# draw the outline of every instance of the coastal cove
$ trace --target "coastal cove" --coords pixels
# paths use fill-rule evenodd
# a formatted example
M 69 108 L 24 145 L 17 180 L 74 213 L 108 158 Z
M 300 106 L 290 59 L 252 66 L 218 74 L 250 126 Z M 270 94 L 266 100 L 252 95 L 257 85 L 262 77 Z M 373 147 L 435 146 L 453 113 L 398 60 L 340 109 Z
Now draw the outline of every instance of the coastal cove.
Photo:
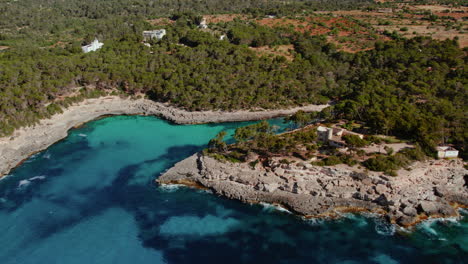
M 303 220 L 265 205 L 248 205 L 218 197 L 207 192 L 171 186 L 156 187 L 153 180 L 176 163 L 203 149 L 210 138 L 223 130 L 232 133 L 234 129 L 247 123 L 228 123 L 179 126 L 152 116 L 114 116 L 90 122 L 70 131 L 67 137 L 43 151 L 32 156 L 0 181 L 0 220 L 5 231 L 0 234 L 0 259 L 3 263 L 127 263 L 131 261 L 141 263 L 306 263 L 462 263 L 468 251 L 466 234 L 468 230 L 466 212 L 462 211 L 463 218 L 458 221 L 430 221 L 417 226 L 413 233 L 401 234 L 378 218 L 347 215 L 339 220 Z M 281 126 L 281 118 L 270 121 Z
M 0 138 L 0 177 L 6 174 L 13 168 L 31 155 L 48 147 L 54 143 L 66 137 L 69 130 L 82 124 L 103 116 L 118 115 L 149 115 L 161 117 L 177 124 L 196 124 L 226 122 L 233 122 L 258 120 L 290 115 L 299 110 L 307 112 L 316 111 L 320 111 L 330 105 L 311 105 L 287 109 L 256 111 L 246 111 L 246 110 L 230 112 L 214 111 L 205 111 L 191 112 L 182 110 L 169 105 L 156 102 L 146 99 L 139 99 L 135 100 L 113 96 L 108 96 L 95 99 L 89 99 L 64 109 L 63 113 L 54 115 L 49 119 L 41 120 L 39 124 L 29 127 L 19 129 L 15 131 L 13 136 Z

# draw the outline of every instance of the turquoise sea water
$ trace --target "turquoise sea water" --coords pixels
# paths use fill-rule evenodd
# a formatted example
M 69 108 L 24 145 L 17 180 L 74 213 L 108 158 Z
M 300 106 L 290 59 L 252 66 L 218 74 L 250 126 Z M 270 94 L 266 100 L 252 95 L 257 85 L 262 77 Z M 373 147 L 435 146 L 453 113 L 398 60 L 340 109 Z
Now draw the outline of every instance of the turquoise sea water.
M 154 179 L 167 168 L 204 147 L 208 140 L 222 130 L 231 130 L 246 123 L 182 126 L 177 126 L 153 117 L 119 116 L 91 122 L 79 129 L 71 131 L 67 138 L 29 159 L 0 182 L 0 263 L 153 263 L 387 263 L 468 263 L 468 222 L 466 217 L 459 221 L 433 222 L 420 225 L 414 233 L 400 233 L 376 219 L 350 215 L 341 220 L 319 221 L 306 221 L 267 206 L 243 204 L 201 191 L 184 188 L 160 188 L 154 184 Z M 273 120 L 278 125 L 282 120 Z

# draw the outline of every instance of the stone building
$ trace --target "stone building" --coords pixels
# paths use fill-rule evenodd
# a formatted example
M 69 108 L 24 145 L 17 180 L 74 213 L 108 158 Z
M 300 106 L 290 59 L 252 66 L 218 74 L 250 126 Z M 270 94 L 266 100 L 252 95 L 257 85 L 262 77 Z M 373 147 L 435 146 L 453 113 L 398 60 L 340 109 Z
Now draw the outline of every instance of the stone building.
M 342 147 L 346 146 L 346 142 L 341 138 L 346 135 L 353 135 L 357 136 L 362 139 L 365 137 L 362 134 L 356 133 L 342 128 L 318 126 L 317 129 L 318 139 L 324 142 L 328 142 L 331 146 L 338 147 Z

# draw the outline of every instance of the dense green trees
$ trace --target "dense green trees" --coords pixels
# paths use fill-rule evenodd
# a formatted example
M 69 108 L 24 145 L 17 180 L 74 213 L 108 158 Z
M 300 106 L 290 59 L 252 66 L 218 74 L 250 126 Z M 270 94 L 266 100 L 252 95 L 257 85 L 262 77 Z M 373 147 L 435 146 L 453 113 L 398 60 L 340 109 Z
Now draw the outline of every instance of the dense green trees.
M 258 25 L 254 23 L 237 23 L 229 23 L 229 30 L 227 34 L 232 43 L 240 45 L 246 45 L 254 47 L 258 47 L 270 45 L 290 44 L 290 39 L 283 36 L 287 34 L 293 34 L 289 30 L 283 29 L 273 29 L 269 27 L 263 26 Z
M 218 133 L 215 138 L 211 139 L 208 144 L 208 147 L 213 150 L 216 151 L 226 151 L 227 147 L 227 145 L 224 141 L 224 137 L 228 134 L 224 131 L 222 131 Z
M 286 118 L 285 117 L 285 122 L 291 122 L 297 126 L 298 127 L 302 127 L 312 122 L 315 118 L 319 116 L 319 114 L 315 112 L 313 112 L 307 113 L 302 110 L 299 110 L 294 114 Z
M 277 156 L 288 155 L 289 153 L 296 152 L 299 146 L 305 148 L 309 151 L 313 151 L 317 148 L 314 143 L 317 138 L 317 135 L 315 129 L 307 129 L 295 131 L 291 133 L 275 134 L 276 128 L 265 121 L 259 122 L 259 123 L 237 128 L 234 134 L 234 139 L 236 139 L 237 143 L 227 146 L 222 144 L 222 150 L 219 149 L 221 145 L 219 140 L 222 139 L 222 135 L 218 135 L 210 141 L 209 148 L 211 154 L 216 154 L 215 157 L 229 160 L 233 158 L 237 160 L 243 161 L 248 157 L 249 153 L 256 153 L 267 157 L 270 156 Z
M 272 29 L 238 21 L 218 24 L 214 34 L 199 31 L 196 27 L 201 17 L 195 12 L 239 11 L 249 7 L 248 13 L 282 15 L 296 10 L 294 6 L 310 10 L 324 3 L 315 1 L 292 1 L 288 6 L 275 1 L 243 1 L 229 2 L 216 0 L 198 1 L 125 1 L 58 1 L 32 0 L 16 1 L 0 0 L 0 45 L 11 46 L 8 50 L 0 52 L 0 136 L 10 134 L 15 128 L 31 124 L 60 111 L 61 107 L 84 98 L 110 93 L 145 94 L 154 100 L 170 103 L 189 110 L 272 108 L 336 101 L 336 105 L 315 116 L 300 113 L 291 118 L 301 127 L 316 118 L 359 120 L 366 124 L 372 132 L 400 136 L 419 142 L 424 149 L 429 149 L 440 142 L 453 143 L 466 154 L 467 130 L 466 110 L 467 100 L 467 57 L 454 41 L 436 41 L 426 38 L 377 43 L 374 50 L 352 54 L 339 52 L 322 37 L 310 37 L 282 29 Z M 141 44 L 141 31 L 154 28 L 145 19 L 163 15 L 169 16 L 168 10 L 178 11 L 176 24 L 164 26 L 169 34 L 161 41 L 152 43 L 151 49 Z M 267 56 L 259 56 L 246 46 L 272 45 L 293 43 L 295 59 L 291 62 Z M 96 37 L 105 42 L 104 47 L 97 52 L 82 55 L 80 46 Z M 219 41 L 216 36 L 221 33 L 228 33 L 229 41 Z M 362 1 L 344 1 L 339 4 L 351 5 Z M 281 150 L 284 142 L 278 141 L 277 148 Z
M 371 128 L 374 133 L 390 134 L 414 140 L 420 143 L 424 149 L 431 150 L 435 145 L 443 142 L 455 144 L 466 153 L 466 147 L 468 126 L 466 108 L 468 99 L 466 57 L 465 53 L 457 47 L 457 42 L 448 40 L 441 42 L 425 38 L 416 38 L 411 40 L 403 40 L 377 44 L 375 50 L 356 55 L 349 62 L 357 73 L 355 79 L 348 84 L 352 90 L 342 96 L 346 99 L 338 103 L 334 108 L 335 117 L 364 121 Z

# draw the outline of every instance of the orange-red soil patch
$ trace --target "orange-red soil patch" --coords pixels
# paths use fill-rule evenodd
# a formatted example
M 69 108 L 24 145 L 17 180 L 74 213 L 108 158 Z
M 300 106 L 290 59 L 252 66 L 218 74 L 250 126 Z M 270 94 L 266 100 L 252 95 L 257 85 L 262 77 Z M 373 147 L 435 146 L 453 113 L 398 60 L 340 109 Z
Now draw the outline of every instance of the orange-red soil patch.
M 149 23 L 153 25 L 168 25 L 173 24 L 176 22 L 167 18 L 156 18 L 158 19 L 154 19 L 148 20 Z
M 221 15 L 205 15 L 204 17 L 207 23 L 213 23 L 228 22 L 232 21 L 237 18 L 242 20 L 246 20 L 248 19 L 246 15 L 236 14 L 223 14 Z

